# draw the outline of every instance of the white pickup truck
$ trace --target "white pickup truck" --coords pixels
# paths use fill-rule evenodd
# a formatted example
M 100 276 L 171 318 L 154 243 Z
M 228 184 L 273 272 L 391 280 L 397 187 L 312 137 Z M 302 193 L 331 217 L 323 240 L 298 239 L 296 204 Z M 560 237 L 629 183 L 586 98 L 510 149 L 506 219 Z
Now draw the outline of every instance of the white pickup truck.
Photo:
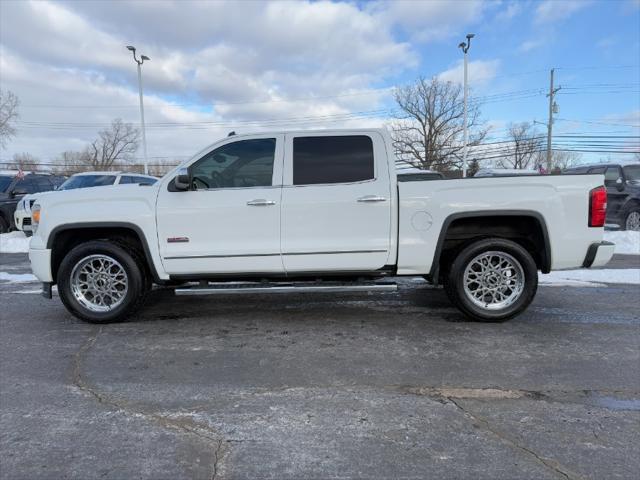
M 60 297 L 70 312 L 83 320 L 100 323 L 123 320 L 140 308 L 153 283 L 176 286 L 176 294 L 209 294 L 307 292 L 388 291 L 398 288 L 388 277 L 421 275 L 434 284 L 443 284 L 450 299 L 466 316 L 483 321 L 502 321 L 523 312 L 536 294 L 538 271 L 605 265 L 613 254 L 614 244 L 602 241 L 607 198 L 602 175 L 498 177 L 423 181 L 397 178 L 391 138 L 385 130 L 358 130 L 281 132 L 227 137 L 198 153 L 152 186 L 131 185 L 50 193 L 33 205 L 34 232 L 29 253 L 33 273 L 43 282 L 43 294 L 51 299 L 52 285 L 57 284 Z

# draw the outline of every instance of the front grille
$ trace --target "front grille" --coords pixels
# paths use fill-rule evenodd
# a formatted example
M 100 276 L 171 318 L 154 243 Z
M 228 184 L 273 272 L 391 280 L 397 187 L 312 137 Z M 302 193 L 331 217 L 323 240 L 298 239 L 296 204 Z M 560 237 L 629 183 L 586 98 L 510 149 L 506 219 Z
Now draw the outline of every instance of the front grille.
M 23 220 L 23 226 L 30 225 L 31 225 L 31 218 L 29 217 L 25 217 Z

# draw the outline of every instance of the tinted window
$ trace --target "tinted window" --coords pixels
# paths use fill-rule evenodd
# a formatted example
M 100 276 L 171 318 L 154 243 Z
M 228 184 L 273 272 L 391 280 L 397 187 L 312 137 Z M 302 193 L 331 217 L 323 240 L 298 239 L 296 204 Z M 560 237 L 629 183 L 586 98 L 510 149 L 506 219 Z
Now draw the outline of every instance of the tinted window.
M 603 174 L 605 171 L 606 167 L 597 167 L 589 170 L 589 173 L 592 174 Z
M 625 174 L 627 181 L 637 182 L 640 181 L 640 165 L 635 165 L 631 166 L 625 166 L 624 169 Z
M 605 173 L 605 181 L 614 182 L 621 176 L 621 173 L 618 167 L 608 167 Z
M 120 181 L 119 179 L 119 184 L 129 184 L 138 183 L 133 179 L 136 177 L 128 176 L 121 176 Z
M 369 180 L 374 178 L 374 167 L 373 144 L 370 137 L 363 135 L 359 136 L 337 136 L 295 137 L 293 143 L 293 185 L 344 183 Z
M 155 184 L 156 180 L 151 178 L 136 176 L 122 176 L 118 184 L 133 184 L 150 185 Z
M 61 176 L 52 176 L 50 179 L 54 187 L 58 187 L 66 181 L 66 178 Z
M 25 192 L 28 194 L 37 193 L 38 191 L 37 186 L 30 177 L 26 177 L 22 180 L 20 180 L 14 185 L 13 190 L 16 191 Z
M 53 189 L 53 185 L 51 183 L 48 177 L 41 176 L 37 176 L 32 178 L 33 181 L 36 185 L 37 191 L 40 192 L 49 191 Z
M 92 187 L 112 185 L 114 184 L 116 177 L 115 175 L 80 175 L 71 177 L 60 186 L 59 190 L 68 190 L 72 189 Z
M 152 185 L 156 183 L 158 179 L 143 177 L 133 177 L 134 181 L 131 183 L 136 183 L 142 185 Z
M 0 176 L 0 192 L 6 192 L 8 188 L 12 182 L 14 178 L 13 176 L 3 175 L 4 176 Z
M 276 139 L 261 139 L 243 140 L 227 144 L 214 150 L 192 165 L 190 169 L 192 184 L 196 189 L 253 187 L 260 186 L 272 186 L 272 181 L 274 157 L 275 153 Z

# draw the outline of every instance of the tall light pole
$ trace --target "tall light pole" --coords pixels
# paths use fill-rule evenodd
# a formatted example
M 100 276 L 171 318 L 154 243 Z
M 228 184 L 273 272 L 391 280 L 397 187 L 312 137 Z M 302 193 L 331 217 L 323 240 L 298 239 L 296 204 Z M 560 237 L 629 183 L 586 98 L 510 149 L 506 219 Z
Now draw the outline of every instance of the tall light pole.
M 467 165 L 468 143 L 468 116 L 467 112 L 468 94 L 468 51 L 470 47 L 471 39 L 476 35 L 471 33 L 466 35 L 467 41 L 459 43 L 459 48 L 461 48 L 464 54 L 464 94 L 463 127 L 464 146 L 463 149 L 463 178 L 467 177 Z
M 139 61 L 136 55 L 136 48 L 133 46 L 126 46 L 127 49 L 132 52 L 134 60 L 137 64 L 137 68 L 139 88 L 139 98 L 140 106 L 141 124 L 143 141 L 144 163 L 144 173 L 148 175 L 148 164 L 147 151 L 146 136 L 144 116 L 143 96 L 142 81 L 141 71 L 141 67 L 145 60 L 150 60 L 150 58 L 142 54 Z

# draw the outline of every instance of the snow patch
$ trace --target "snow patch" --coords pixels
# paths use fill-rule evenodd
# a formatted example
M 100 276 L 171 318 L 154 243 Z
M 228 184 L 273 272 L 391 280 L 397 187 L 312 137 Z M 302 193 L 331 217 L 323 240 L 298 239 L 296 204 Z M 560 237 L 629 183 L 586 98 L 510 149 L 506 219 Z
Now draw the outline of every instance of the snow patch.
M 615 243 L 615 254 L 627 254 L 640 255 L 640 232 L 632 231 L 604 231 L 604 240 Z
M 640 285 L 640 269 L 601 269 L 591 270 L 585 269 L 580 270 L 554 271 L 548 274 L 539 274 L 539 282 L 541 285 L 560 286 L 581 286 L 600 287 L 607 283 L 616 283 Z
M 18 231 L 8 233 L 0 234 L 0 253 L 27 253 L 29 249 L 30 238 L 25 236 L 24 232 Z
M 21 283 L 38 282 L 38 278 L 31 274 L 13 274 L 5 272 L 0 272 L 0 281 L 5 281 L 13 283 Z

